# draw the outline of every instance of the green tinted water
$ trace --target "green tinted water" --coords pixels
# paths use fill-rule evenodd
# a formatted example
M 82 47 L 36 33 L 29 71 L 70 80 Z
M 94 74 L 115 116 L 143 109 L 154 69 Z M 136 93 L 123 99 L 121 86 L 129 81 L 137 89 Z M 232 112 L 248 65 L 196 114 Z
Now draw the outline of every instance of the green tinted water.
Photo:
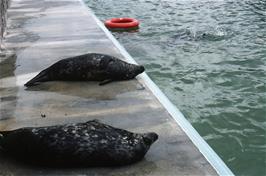
M 102 21 L 112 17 L 134 17 L 141 21 L 140 30 L 136 33 L 113 33 L 120 42 L 139 63 L 145 65 L 147 73 L 169 98 L 184 114 L 192 124 L 232 170 L 237 175 L 252 175 L 257 176 L 266 175 L 266 59 L 266 0 L 161 0 L 125 0 L 121 1 L 101 0 L 86 0 L 87 4 Z

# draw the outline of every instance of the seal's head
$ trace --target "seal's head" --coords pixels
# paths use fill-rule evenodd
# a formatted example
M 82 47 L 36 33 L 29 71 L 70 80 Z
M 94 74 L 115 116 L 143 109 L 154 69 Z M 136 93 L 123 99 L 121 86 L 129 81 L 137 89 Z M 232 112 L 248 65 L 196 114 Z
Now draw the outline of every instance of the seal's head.
M 130 67 L 129 66 L 126 74 L 125 74 L 123 78 L 126 79 L 132 79 L 136 77 L 137 75 L 142 73 L 142 71 L 143 73 L 145 69 L 144 66 L 140 65 L 133 65 L 133 63 Z
M 142 139 L 143 137 L 144 143 L 145 145 L 149 146 L 153 144 L 158 138 L 158 135 L 156 133 L 152 132 L 151 133 L 147 133 L 143 134 Z
M 109 62 L 108 67 L 108 69 L 107 69 L 110 75 L 110 78 L 114 80 L 127 80 L 135 78 L 137 75 L 143 72 L 144 72 L 145 69 L 144 66 L 140 65 L 137 65 L 128 63 L 121 60 L 114 60 L 111 62 Z
M 139 142 L 138 143 L 135 147 L 136 152 L 136 156 L 137 160 L 139 160 L 143 158 L 143 157 L 149 149 L 152 144 L 158 139 L 158 135 L 156 133 L 152 132 L 150 133 L 138 134 L 137 137 Z

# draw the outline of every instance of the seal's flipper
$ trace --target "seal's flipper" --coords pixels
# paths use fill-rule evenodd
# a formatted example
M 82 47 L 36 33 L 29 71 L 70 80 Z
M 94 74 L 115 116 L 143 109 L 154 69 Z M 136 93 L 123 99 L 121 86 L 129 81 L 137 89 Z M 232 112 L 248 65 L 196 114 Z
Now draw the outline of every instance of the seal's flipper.
M 0 150 L 3 150 L 4 141 L 4 137 L 6 134 L 6 132 L 2 131 L 0 131 Z
M 107 79 L 102 81 L 98 84 L 101 86 L 109 83 L 113 81 L 112 79 Z
M 4 136 L 2 133 L 2 132 L 0 132 L 0 146 L 1 148 L 1 144 Z
M 3 146 L 2 142 L 3 144 L 3 136 L 0 132 L 0 151 L 3 150 L 2 144 Z
M 28 87 L 36 85 L 40 82 L 48 81 L 49 79 L 47 73 L 46 75 L 46 70 L 45 70 L 41 72 L 36 76 L 25 84 L 23 85 L 27 87 Z

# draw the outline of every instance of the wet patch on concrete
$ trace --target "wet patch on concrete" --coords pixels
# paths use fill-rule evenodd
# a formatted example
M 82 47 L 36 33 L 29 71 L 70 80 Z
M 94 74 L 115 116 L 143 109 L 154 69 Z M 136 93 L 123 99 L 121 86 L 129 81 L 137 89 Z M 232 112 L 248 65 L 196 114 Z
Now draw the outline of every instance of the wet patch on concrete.
M 14 76 L 14 71 L 16 68 L 17 67 L 16 62 L 16 56 L 14 53 L 13 55 L 9 55 L 5 56 L 7 55 L 0 56 L 0 79 L 2 78 Z
M 5 88 L 0 87 L 0 125 L 2 120 L 14 119 L 14 114 L 17 102 L 17 95 L 18 89 L 17 87 L 13 87 Z M 1 83 L 2 78 L 1 80 L 0 78 L 0 86 L 2 82 Z
M 0 97 L 0 100 L 1 102 L 10 101 L 16 100 L 16 97 L 14 96 L 9 96 L 5 97 Z

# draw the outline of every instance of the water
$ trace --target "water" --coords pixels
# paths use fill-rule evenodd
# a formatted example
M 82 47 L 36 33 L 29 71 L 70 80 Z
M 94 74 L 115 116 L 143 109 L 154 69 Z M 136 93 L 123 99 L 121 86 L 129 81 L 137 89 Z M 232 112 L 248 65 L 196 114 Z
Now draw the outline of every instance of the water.
M 112 33 L 135 59 L 139 63 L 145 65 L 148 74 L 170 99 L 184 114 L 192 124 L 231 169 L 237 175 L 251 175 L 258 176 L 266 175 L 266 86 L 266 0 L 161 0 L 125 0 L 121 1 L 101 0 L 86 0 L 87 4 L 102 21 L 112 17 L 133 17 L 139 19 L 141 23 L 140 30 L 136 33 Z

